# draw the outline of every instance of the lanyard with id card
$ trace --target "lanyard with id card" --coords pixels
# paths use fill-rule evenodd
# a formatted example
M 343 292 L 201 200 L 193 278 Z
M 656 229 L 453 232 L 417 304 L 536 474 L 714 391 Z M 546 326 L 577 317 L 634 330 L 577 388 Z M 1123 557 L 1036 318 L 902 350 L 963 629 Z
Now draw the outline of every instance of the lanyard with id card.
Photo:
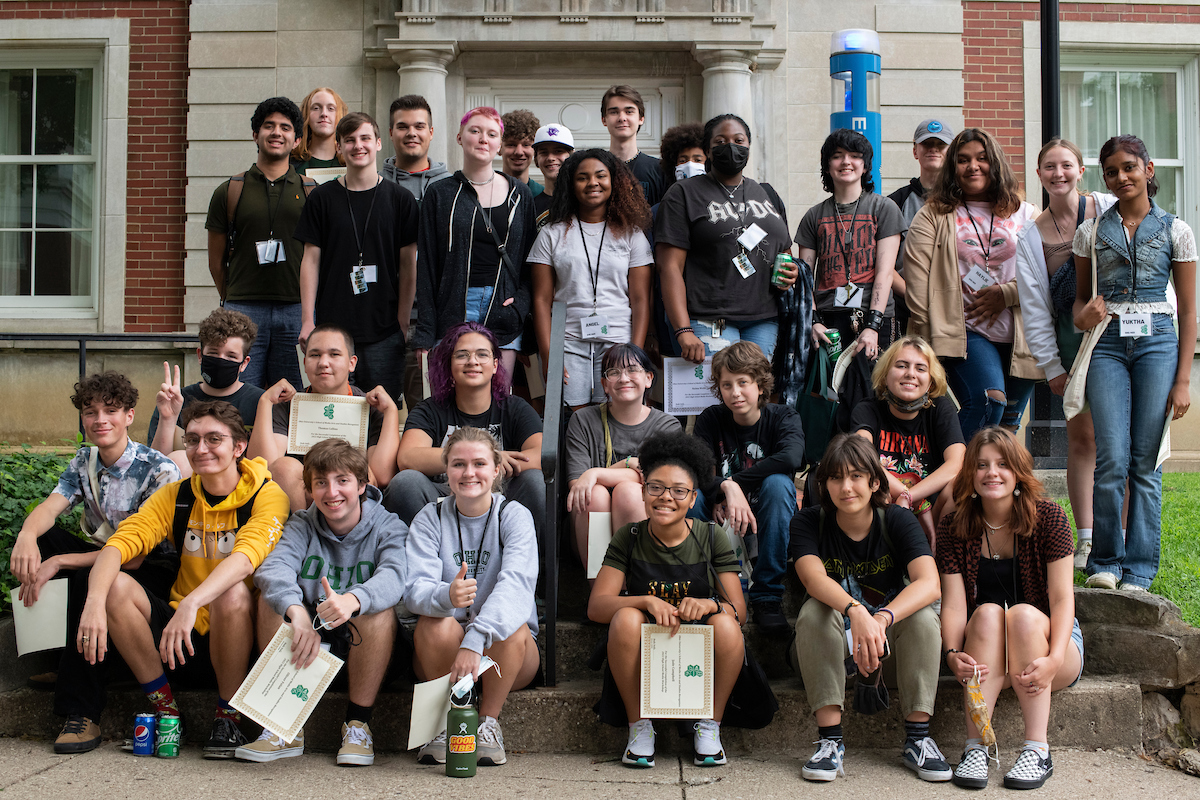
M 270 187 L 275 184 L 272 182 L 267 182 L 264 187 L 269 218 L 268 217 L 269 239 L 255 243 L 258 264 L 265 265 L 287 261 L 287 256 L 282 241 L 275 238 L 273 228 L 276 215 L 279 209 L 286 186 L 281 186 L 280 197 L 276 202 L 274 211 L 271 211 L 270 194 Z
M 586 340 L 597 341 L 605 339 L 609 332 L 607 317 L 603 315 L 599 315 L 597 310 L 598 300 L 598 286 L 603 246 L 607 231 L 607 218 L 601 232 L 595 267 L 593 271 L 590 255 L 588 251 L 582 223 L 578 223 L 582 247 L 587 261 L 588 273 L 593 288 L 593 313 L 581 319 L 581 339 Z
M 754 249 L 767 235 L 765 231 L 754 222 L 743 231 L 737 240 L 738 244 L 744 249 L 733 258 L 734 265 L 743 278 L 750 278 L 756 271 L 748 256 L 748 252 Z
M 350 201 L 350 190 L 346 187 L 348 208 L 352 224 L 352 229 L 359 252 L 357 265 L 351 268 L 350 275 L 353 295 L 359 295 L 365 293 L 369 290 L 369 285 L 377 281 L 377 265 L 364 265 L 364 246 L 363 241 L 366 237 L 378 192 L 378 187 L 383 178 L 378 178 L 375 187 L 371 188 L 372 196 L 364 223 L 362 235 L 360 237 L 352 205 Z

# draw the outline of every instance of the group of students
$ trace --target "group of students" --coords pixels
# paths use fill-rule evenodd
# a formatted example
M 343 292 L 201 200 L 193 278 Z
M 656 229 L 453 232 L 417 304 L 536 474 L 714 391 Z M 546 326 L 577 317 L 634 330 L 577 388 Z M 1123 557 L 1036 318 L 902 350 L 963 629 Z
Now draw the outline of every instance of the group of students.
M 906 727 L 903 761 L 925 779 L 986 785 L 989 759 L 971 719 L 964 757 L 953 771 L 927 732 L 941 664 L 992 707 L 1001 688 L 1014 686 L 1026 719 L 1026 743 L 1005 785 L 1039 787 L 1053 771 L 1045 736 L 1050 692 L 1079 679 L 1083 649 L 1072 607 L 1072 557 L 1082 557 L 1090 586 L 1145 590 L 1157 570 L 1162 416 L 1186 413 L 1194 322 L 1194 240 L 1187 225 L 1154 204 L 1153 165 L 1140 139 L 1114 136 L 1099 154 L 1109 195 L 1080 196 L 1081 154 L 1059 139 L 1039 153 L 1038 172 L 1052 200 L 1043 213 L 1024 202 L 1001 148 L 987 132 L 924 121 L 913 138 L 921 176 L 888 199 L 873 193 L 870 143 L 854 131 L 834 131 L 821 149 L 821 181 L 831 197 L 806 212 L 792 238 L 780 195 L 746 175 L 752 131 L 734 114 L 666 131 L 660 163 L 636 147 L 646 108 L 633 87 L 612 86 L 600 103 L 612 147 L 575 152 L 571 131 L 523 112 L 467 111 L 460 124 L 463 169 L 452 174 L 428 157 L 434 115 L 419 96 L 393 102 L 388 130 L 396 156 L 377 169 L 381 133 L 370 115 L 348 111 L 332 89 L 313 90 L 302 111 L 284 97 L 263 101 L 251 120 L 259 160 L 215 190 L 209 214 L 210 267 L 224 304 L 200 326 L 200 384 L 184 387 L 166 364 L 149 449 L 128 439 L 137 391 L 111 372 L 82 381 L 74 398 L 89 438 L 53 494 L 26 520 L 11 560 L 27 603 L 58 570 L 70 569 L 77 647 L 63 654 L 56 709 L 69 717 L 55 750 L 72 753 L 96 747 L 109 636 L 159 712 L 176 709 L 166 675 L 211 667 L 221 698 L 206 755 L 264 760 L 300 754 L 304 741 L 243 740 L 228 702 L 252 656 L 284 619 L 295 628 L 294 660 L 311 661 L 322 642 L 347 655 L 350 699 L 338 764 L 371 763 L 370 713 L 402 624 L 411 623 L 416 677 L 477 673 L 484 654 L 502 666 L 482 676 L 480 763 L 505 763 L 498 716 L 509 691 L 530 684 L 537 670 L 535 591 L 547 526 L 538 412 L 510 391 L 519 353 L 549 354 L 551 304 L 567 305 L 563 401 L 574 409 L 565 440 L 572 539 L 586 567 L 590 513 L 611 512 L 613 537 L 591 591 L 588 616 L 609 626 L 608 661 L 631 727 L 624 763 L 653 766 L 653 724 L 637 717 L 637 624 L 705 621 L 715 627 L 714 719 L 695 724 L 696 764 L 724 764 L 719 722 L 746 655 L 740 626 L 749 616 L 770 634 L 791 630 L 782 605 L 789 562 L 805 587 L 795 650 L 821 735 L 804 777 L 832 781 L 842 770 L 841 716 L 847 672 L 873 675 L 893 647 Z M 810 353 L 836 330 L 852 354 L 872 362 L 872 391 L 814 469 L 812 506 L 798 511 L 795 475 L 805 464 L 804 422 L 792 407 L 773 403 L 776 347 Z M 1063 511 L 1046 499 L 1014 434 L 1036 378 L 1063 394 L 1080 332 L 1107 325 L 1086 343 L 1085 397 L 1099 422 L 1072 421 L 1071 494 L 1081 539 L 1078 549 Z M 366 453 L 332 440 L 299 457 L 287 453 L 287 403 L 303 387 L 294 350 L 300 343 L 308 392 L 363 395 L 371 410 Z M 715 404 L 696 418 L 693 437 L 648 402 L 660 354 L 711 361 Z M 90 542 L 50 531 L 60 512 L 81 501 Z M 803 295 L 799 340 L 781 335 L 780 307 Z M 445 761 L 444 734 L 420 749 L 421 761 Z M 1095 502 L 1084 490 L 1094 446 Z M 318 186 L 305 172 L 345 171 Z M 1119 527 L 1122 496 L 1128 495 L 1128 532 Z M 431 397 L 418 403 L 423 364 Z M 531 156 L 547 184 L 528 178 Z M 1093 508 L 1096 544 L 1084 544 Z

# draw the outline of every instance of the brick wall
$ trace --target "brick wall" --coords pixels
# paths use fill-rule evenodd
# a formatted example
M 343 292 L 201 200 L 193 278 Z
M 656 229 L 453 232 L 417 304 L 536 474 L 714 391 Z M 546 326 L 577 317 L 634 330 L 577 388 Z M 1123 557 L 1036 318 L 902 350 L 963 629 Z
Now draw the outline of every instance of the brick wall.
M 128 129 L 127 238 L 125 281 L 125 330 L 133 332 L 183 330 L 185 183 L 188 41 L 188 0 L 132 0 L 33 2 L 0 1 L 0 21 L 16 18 L 86 18 L 117 17 L 130 19 L 130 59 Z
M 963 112 L 967 126 L 984 128 L 996 137 L 1010 159 L 1015 173 L 1021 177 L 1024 173 L 1024 139 L 1022 42 L 1022 22 L 1039 20 L 1039 2 L 970 2 L 963 2 L 964 85 L 965 95 Z M 1138 5 L 1114 3 L 1060 3 L 1061 21 L 1200 24 L 1200 7 L 1173 5 Z M 1031 102 L 1040 103 L 1040 98 L 1033 98 Z

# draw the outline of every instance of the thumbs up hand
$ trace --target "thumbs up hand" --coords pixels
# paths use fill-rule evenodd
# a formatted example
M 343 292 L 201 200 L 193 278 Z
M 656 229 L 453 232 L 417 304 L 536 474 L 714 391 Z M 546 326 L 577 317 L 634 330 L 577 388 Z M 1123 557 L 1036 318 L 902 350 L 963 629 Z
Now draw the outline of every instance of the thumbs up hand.
M 449 593 L 452 606 L 456 608 L 464 608 L 472 605 L 476 594 L 476 579 L 466 579 L 467 567 L 465 560 L 451 584 Z
M 336 628 L 348 621 L 360 610 L 361 606 L 359 599 L 354 595 L 349 593 L 338 595 L 331 587 L 326 577 L 322 576 L 321 581 L 326 599 L 316 607 L 317 614 L 327 629 Z

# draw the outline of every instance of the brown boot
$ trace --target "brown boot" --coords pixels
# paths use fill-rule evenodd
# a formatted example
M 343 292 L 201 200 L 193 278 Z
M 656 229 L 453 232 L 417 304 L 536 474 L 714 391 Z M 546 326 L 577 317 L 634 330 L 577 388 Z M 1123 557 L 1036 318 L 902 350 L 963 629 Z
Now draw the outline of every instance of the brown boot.
M 95 749 L 99 746 L 101 739 L 101 734 L 99 726 L 89 718 L 77 715 L 70 715 L 54 745 L 54 753 L 59 754 L 74 754 L 87 752 Z

